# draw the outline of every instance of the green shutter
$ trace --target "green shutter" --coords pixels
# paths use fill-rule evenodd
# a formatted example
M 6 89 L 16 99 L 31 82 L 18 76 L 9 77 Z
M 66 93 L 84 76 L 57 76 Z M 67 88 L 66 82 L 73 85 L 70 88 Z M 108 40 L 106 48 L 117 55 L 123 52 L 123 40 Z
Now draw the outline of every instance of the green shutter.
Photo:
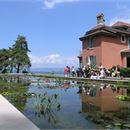
M 130 50 L 130 37 L 128 37 L 128 47 Z
M 91 56 L 91 65 L 92 67 L 96 67 L 96 56 Z
M 86 57 L 86 63 L 90 62 L 88 61 L 88 57 Z
M 93 56 L 93 63 L 95 67 L 96 65 L 96 56 Z

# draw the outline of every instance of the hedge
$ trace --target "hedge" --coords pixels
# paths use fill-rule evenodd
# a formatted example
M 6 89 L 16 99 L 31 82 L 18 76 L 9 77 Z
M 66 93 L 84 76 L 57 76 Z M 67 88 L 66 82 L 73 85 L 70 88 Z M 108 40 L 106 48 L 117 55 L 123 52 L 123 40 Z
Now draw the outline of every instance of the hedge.
M 120 68 L 120 75 L 124 77 L 130 77 L 130 68 Z

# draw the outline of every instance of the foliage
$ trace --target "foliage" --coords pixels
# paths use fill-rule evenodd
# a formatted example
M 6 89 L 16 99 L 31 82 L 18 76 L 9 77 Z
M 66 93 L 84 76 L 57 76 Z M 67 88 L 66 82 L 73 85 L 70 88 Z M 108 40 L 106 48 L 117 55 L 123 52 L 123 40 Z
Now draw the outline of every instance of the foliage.
M 120 68 L 120 75 L 124 77 L 130 77 L 130 68 Z
M 16 70 L 17 74 L 18 73 L 21 71 L 23 71 L 28 68 L 31 67 L 31 63 L 27 53 L 31 50 L 28 49 L 28 44 L 25 37 L 23 36 L 18 36 L 18 37 L 15 43 L 12 47 L 11 49 L 10 47 L 11 51 L 11 59 L 12 65 Z
M 22 110 L 23 111 L 25 107 L 27 98 L 30 97 L 31 94 L 27 92 L 28 90 L 28 85 L 30 84 L 23 81 L 17 82 L 17 79 L 12 81 L 10 78 L 8 78 L 3 80 L 0 79 L 0 94 L 2 94 L 5 98 L 6 96 L 6 99 L 10 102 L 16 107 L 20 110 Z
M 48 95 L 46 91 L 43 95 L 39 94 L 35 94 L 36 98 L 36 103 L 35 101 L 34 106 L 36 110 L 36 112 L 43 114 L 48 111 L 52 110 L 53 108 L 57 108 L 55 109 L 60 110 L 61 105 L 60 104 L 58 101 L 59 95 L 57 94 Z
M 59 111 L 61 107 L 61 106 L 58 100 L 59 96 L 58 94 L 54 94 L 50 95 L 46 93 L 48 92 L 46 92 L 42 95 L 43 94 L 33 94 L 33 95 L 36 99 L 35 104 L 34 102 L 35 113 L 38 117 L 43 116 L 46 118 L 46 117 L 48 118 L 48 122 L 58 123 L 57 122 L 57 120 L 53 110 L 56 109 L 58 110 L 56 111 Z
M 112 129 L 118 130 L 125 129 L 130 129 L 130 124 L 122 122 L 116 122 L 118 123 L 114 123 L 111 125 L 107 125 L 106 128 L 111 130 Z
M 16 40 L 14 45 L 13 43 L 13 46 L 8 49 L 0 49 L 0 71 L 3 73 L 10 72 L 10 73 L 14 71 L 12 70 L 16 70 L 17 73 L 21 72 L 24 71 L 22 72 L 27 72 L 27 70 L 30 66 L 31 68 L 31 63 L 29 58 L 28 56 L 28 52 L 30 52 L 30 50 L 28 48 L 28 44 L 25 37 L 24 36 L 20 36 L 20 34 L 17 38 L 17 40 Z
M 122 101 L 126 101 L 130 100 L 130 97 L 126 95 L 118 95 L 116 98 Z
M 10 54 L 9 56 L 9 50 L 7 49 L 1 49 L 0 52 L 0 70 L 3 74 L 4 73 L 7 71 L 9 64 L 9 58 Z

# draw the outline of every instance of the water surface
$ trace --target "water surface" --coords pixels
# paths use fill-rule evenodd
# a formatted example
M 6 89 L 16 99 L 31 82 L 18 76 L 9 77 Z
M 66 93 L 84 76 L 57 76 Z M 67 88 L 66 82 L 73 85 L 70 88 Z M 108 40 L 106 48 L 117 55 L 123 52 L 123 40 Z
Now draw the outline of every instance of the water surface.
M 121 101 L 117 99 L 118 94 L 119 95 L 129 95 L 129 90 L 125 88 L 118 88 L 114 85 L 102 84 L 94 85 L 96 84 L 77 84 L 76 82 L 68 81 L 57 81 L 54 79 L 44 79 L 41 83 L 35 82 L 28 84 L 21 85 L 20 83 L 16 85 L 8 85 L 8 87 L 5 85 L 0 85 L 0 92 L 15 106 L 27 117 L 33 122 L 41 129 L 99 129 L 106 128 L 109 124 L 114 130 L 114 122 L 117 123 L 122 122 L 125 124 L 129 124 L 130 122 L 130 102 L 128 101 Z M 60 109 L 56 109 L 58 108 L 54 106 L 52 106 L 50 110 L 42 112 L 37 110 L 34 104 L 38 101 L 36 96 L 40 95 L 41 99 L 45 93 L 50 96 L 56 94 L 58 95 L 58 99 L 57 99 L 60 104 Z

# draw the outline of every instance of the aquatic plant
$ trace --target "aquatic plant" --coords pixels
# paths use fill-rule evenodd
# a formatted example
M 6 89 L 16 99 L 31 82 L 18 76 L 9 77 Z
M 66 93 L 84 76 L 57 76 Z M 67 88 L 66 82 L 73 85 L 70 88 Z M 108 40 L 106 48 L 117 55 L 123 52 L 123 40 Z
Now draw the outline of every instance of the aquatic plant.
M 63 84 L 63 80 L 59 78 L 55 78 L 56 86 L 61 86 Z
M 36 101 L 34 102 L 35 114 L 35 115 L 39 117 L 44 116 L 46 119 L 47 117 L 47 119 L 49 123 L 54 122 L 52 123 L 57 123 L 58 119 L 57 121 L 55 114 L 53 110 L 56 109 L 58 112 L 61 108 L 61 106 L 58 100 L 59 98 L 59 94 L 54 94 L 50 95 L 46 92 L 43 94 L 37 94 L 35 95 Z
M 122 101 L 126 101 L 130 100 L 130 97 L 126 95 L 120 95 L 116 96 L 116 98 Z
M 46 112 L 47 111 L 49 111 L 55 108 L 58 110 L 60 110 L 61 106 L 59 102 L 58 101 L 59 95 L 58 94 L 54 94 L 50 95 L 46 93 L 48 92 L 46 92 L 42 95 L 43 94 L 36 94 L 36 101 L 34 103 L 34 107 L 36 111 L 36 112 L 40 112 L 42 114 Z
M 122 122 L 115 122 L 117 123 L 110 124 L 106 126 L 106 128 L 111 130 L 112 129 L 119 129 L 117 130 L 124 129 L 130 129 L 130 124 Z

